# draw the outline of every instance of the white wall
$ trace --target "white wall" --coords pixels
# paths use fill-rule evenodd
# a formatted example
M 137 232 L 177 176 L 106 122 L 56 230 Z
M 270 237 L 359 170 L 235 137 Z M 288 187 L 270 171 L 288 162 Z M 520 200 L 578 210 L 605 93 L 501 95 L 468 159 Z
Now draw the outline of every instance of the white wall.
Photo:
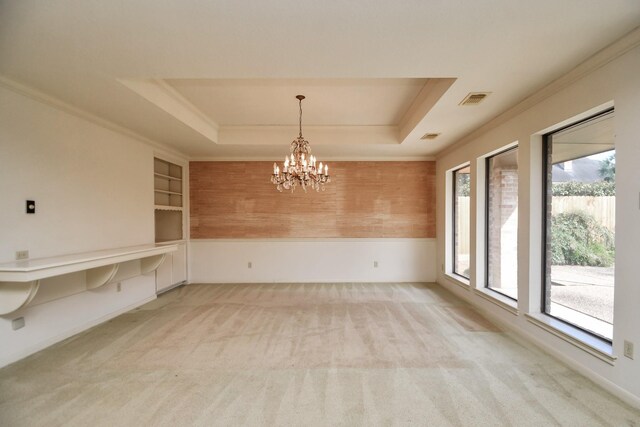
M 0 86 L 0 262 L 14 261 L 15 250 L 29 250 L 31 259 L 102 249 L 154 243 L 153 186 L 153 148 L 141 142 Z M 29 307 L 0 318 L 0 366 L 57 341 L 155 297 L 155 279 L 149 275 L 122 282 L 122 292 L 115 292 L 115 284 L 96 291 L 82 291 L 76 276 L 70 275 L 55 282 L 55 289 L 42 289 Z M 26 327 L 17 331 L 11 329 L 11 320 L 20 316 L 25 317 Z M 37 212 L 33 216 L 25 213 L 26 199 L 36 200 Z
M 109 284 L 95 290 L 73 294 L 41 304 L 30 305 L 15 312 L 8 317 L 0 317 L 0 367 L 16 361 L 58 342 L 128 311 L 155 298 L 155 275 L 143 275 L 121 282 L 121 291 L 117 292 L 117 283 Z M 16 331 L 12 330 L 11 319 L 24 317 L 26 326 Z M 69 284 L 82 280 L 76 274 L 65 277 Z
M 492 316 L 545 348 L 628 401 L 640 405 L 640 314 L 640 294 L 638 262 L 639 257 L 638 244 L 640 240 L 640 210 L 638 204 L 640 184 L 640 49 L 636 47 L 552 94 L 540 102 L 439 157 L 437 161 L 437 244 L 438 265 L 445 264 L 445 212 L 446 170 L 465 162 L 472 162 L 472 234 L 471 289 L 477 285 L 476 272 L 475 248 L 477 243 L 475 237 L 477 208 L 476 204 L 478 157 L 515 141 L 519 142 L 519 197 L 518 268 L 519 314 L 515 315 L 456 284 L 438 269 L 437 281 Z M 541 175 L 540 171 L 542 134 L 563 122 L 569 123 L 614 103 L 615 108 L 617 206 L 616 211 L 616 272 L 613 351 L 618 358 L 612 366 L 527 321 L 524 313 L 540 313 L 541 262 Z M 636 360 L 623 357 L 623 340 L 630 340 L 636 344 Z
M 189 249 L 190 283 L 215 283 L 322 282 L 434 282 L 436 275 L 435 251 L 436 247 L 435 239 L 236 239 L 206 240 L 190 240 Z M 378 261 L 378 267 L 374 269 L 374 261 Z M 252 262 L 252 268 L 248 268 L 248 262 Z
M 108 248 L 113 248 L 154 242 L 153 205 L 153 152 L 151 147 L 67 113 L 0 87 L 0 204 L 0 222 L 2 241 L 0 248 L 0 262 L 12 261 L 17 250 L 29 250 L 31 259 Z M 25 214 L 25 202 L 28 198 L 36 201 L 37 213 L 32 215 Z

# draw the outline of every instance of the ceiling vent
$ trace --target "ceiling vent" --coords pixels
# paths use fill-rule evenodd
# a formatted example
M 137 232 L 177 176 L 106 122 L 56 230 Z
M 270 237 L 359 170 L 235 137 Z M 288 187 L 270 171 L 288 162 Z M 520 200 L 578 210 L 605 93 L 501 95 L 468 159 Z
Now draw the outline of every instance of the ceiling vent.
M 441 133 L 425 133 L 421 138 L 421 140 L 433 140 L 437 138 L 440 134 Z
M 462 101 L 459 105 L 468 106 L 478 105 L 480 103 L 491 93 L 489 92 L 472 92 L 467 95 Z

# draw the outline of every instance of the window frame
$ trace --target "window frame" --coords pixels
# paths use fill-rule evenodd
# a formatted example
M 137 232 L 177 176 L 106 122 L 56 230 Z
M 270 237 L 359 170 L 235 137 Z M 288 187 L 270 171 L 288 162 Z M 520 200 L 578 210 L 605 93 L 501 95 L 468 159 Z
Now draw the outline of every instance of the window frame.
M 485 213 L 484 224 L 484 288 L 507 298 L 512 301 L 517 302 L 519 298 L 514 298 L 504 293 L 490 287 L 489 277 L 490 251 L 490 234 L 489 230 L 490 214 L 490 160 L 495 157 L 513 150 L 519 150 L 519 144 L 517 144 L 507 146 L 500 150 L 484 157 L 484 165 L 485 169 L 484 178 L 484 215 Z
M 547 297 L 550 293 L 550 280 L 547 280 L 547 263 L 550 251 L 546 249 L 549 241 L 551 221 L 547 211 L 551 203 L 553 195 L 548 191 L 551 180 L 549 174 L 553 166 L 549 161 L 549 149 L 553 135 L 573 127 L 583 125 L 592 120 L 600 118 L 615 112 L 615 108 L 611 107 L 569 124 L 550 131 L 542 135 L 542 209 L 541 270 L 541 293 L 540 310 L 542 314 L 570 327 L 575 328 L 596 339 L 606 343 L 612 346 L 612 338 L 607 338 L 587 329 L 580 325 L 572 323 L 564 319 L 553 315 L 547 311 Z M 612 322 L 612 328 L 615 326 Z
M 457 209 L 456 210 L 457 202 L 457 183 L 456 174 L 462 170 L 471 167 L 470 163 L 466 163 L 455 168 L 450 171 L 452 180 L 451 195 L 452 195 L 451 202 L 451 214 L 452 212 L 451 221 L 451 246 L 452 244 L 451 253 L 451 274 L 467 281 L 471 280 L 470 275 L 468 277 L 456 271 L 456 235 L 457 223 L 456 219 Z M 469 215 L 469 227 L 471 224 L 471 215 Z M 469 179 L 471 182 L 471 169 L 469 172 Z M 471 214 L 471 209 L 469 213 Z

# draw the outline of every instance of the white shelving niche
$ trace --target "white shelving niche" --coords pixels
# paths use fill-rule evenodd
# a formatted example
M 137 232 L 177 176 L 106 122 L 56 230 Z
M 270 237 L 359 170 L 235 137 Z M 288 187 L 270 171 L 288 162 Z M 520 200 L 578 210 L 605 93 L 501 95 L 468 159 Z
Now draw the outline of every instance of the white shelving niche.
M 154 162 L 154 184 L 155 242 L 161 244 L 170 242 L 177 244 L 177 251 L 167 255 L 156 271 L 156 293 L 161 293 L 185 282 L 187 278 L 186 267 L 187 260 L 183 226 L 184 222 L 184 187 L 185 189 L 183 167 L 165 160 L 155 157 Z
M 183 171 L 181 166 L 169 162 L 158 158 L 154 158 L 154 189 L 155 211 L 155 239 L 156 243 L 160 243 L 179 240 L 183 240 Z

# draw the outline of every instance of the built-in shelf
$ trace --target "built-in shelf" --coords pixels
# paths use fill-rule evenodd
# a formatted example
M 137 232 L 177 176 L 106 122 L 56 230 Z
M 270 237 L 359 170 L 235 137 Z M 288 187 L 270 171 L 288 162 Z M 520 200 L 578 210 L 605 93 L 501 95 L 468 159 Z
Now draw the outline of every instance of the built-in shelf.
M 184 240 L 184 200 L 183 195 L 185 191 L 183 173 L 182 167 L 162 159 L 154 158 L 154 198 L 155 240 L 157 244 L 174 244 L 178 247 L 177 251 L 167 254 L 166 258 L 160 262 L 156 272 L 156 292 L 160 293 L 186 281 L 187 277 L 186 268 L 186 244 Z
M 5 315 L 11 313 L 28 304 L 34 297 L 39 288 L 49 278 L 77 272 L 85 272 L 85 284 L 87 289 L 91 290 L 107 284 L 117 282 L 143 274 L 149 274 L 156 270 L 167 254 L 177 250 L 177 245 L 164 244 L 160 245 L 153 244 L 88 252 L 84 253 L 37 259 L 24 260 L 0 264 L 0 315 Z
M 154 176 L 162 178 L 165 178 L 172 181 L 182 181 L 182 178 L 176 177 L 171 176 L 156 172 L 154 172 Z
M 181 212 L 183 209 L 182 207 L 170 206 L 158 205 L 154 205 L 154 209 L 157 210 L 177 211 Z
M 183 170 L 181 166 L 172 163 L 158 158 L 154 158 L 154 188 L 155 230 L 155 241 L 160 242 L 178 240 L 183 239 Z
M 157 193 L 167 194 L 172 195 L 182 195 L 182 193 L 178 192 L 163 190 L 155 189 L 157 190 L 153 190 Z
M 86 288 L 92 290 L 90 289 L 95 289 L 108 283 L 116 274 L 119 268 L 119 264 L 113 264 L 100 267 L 95 267 L 86 271 Z

